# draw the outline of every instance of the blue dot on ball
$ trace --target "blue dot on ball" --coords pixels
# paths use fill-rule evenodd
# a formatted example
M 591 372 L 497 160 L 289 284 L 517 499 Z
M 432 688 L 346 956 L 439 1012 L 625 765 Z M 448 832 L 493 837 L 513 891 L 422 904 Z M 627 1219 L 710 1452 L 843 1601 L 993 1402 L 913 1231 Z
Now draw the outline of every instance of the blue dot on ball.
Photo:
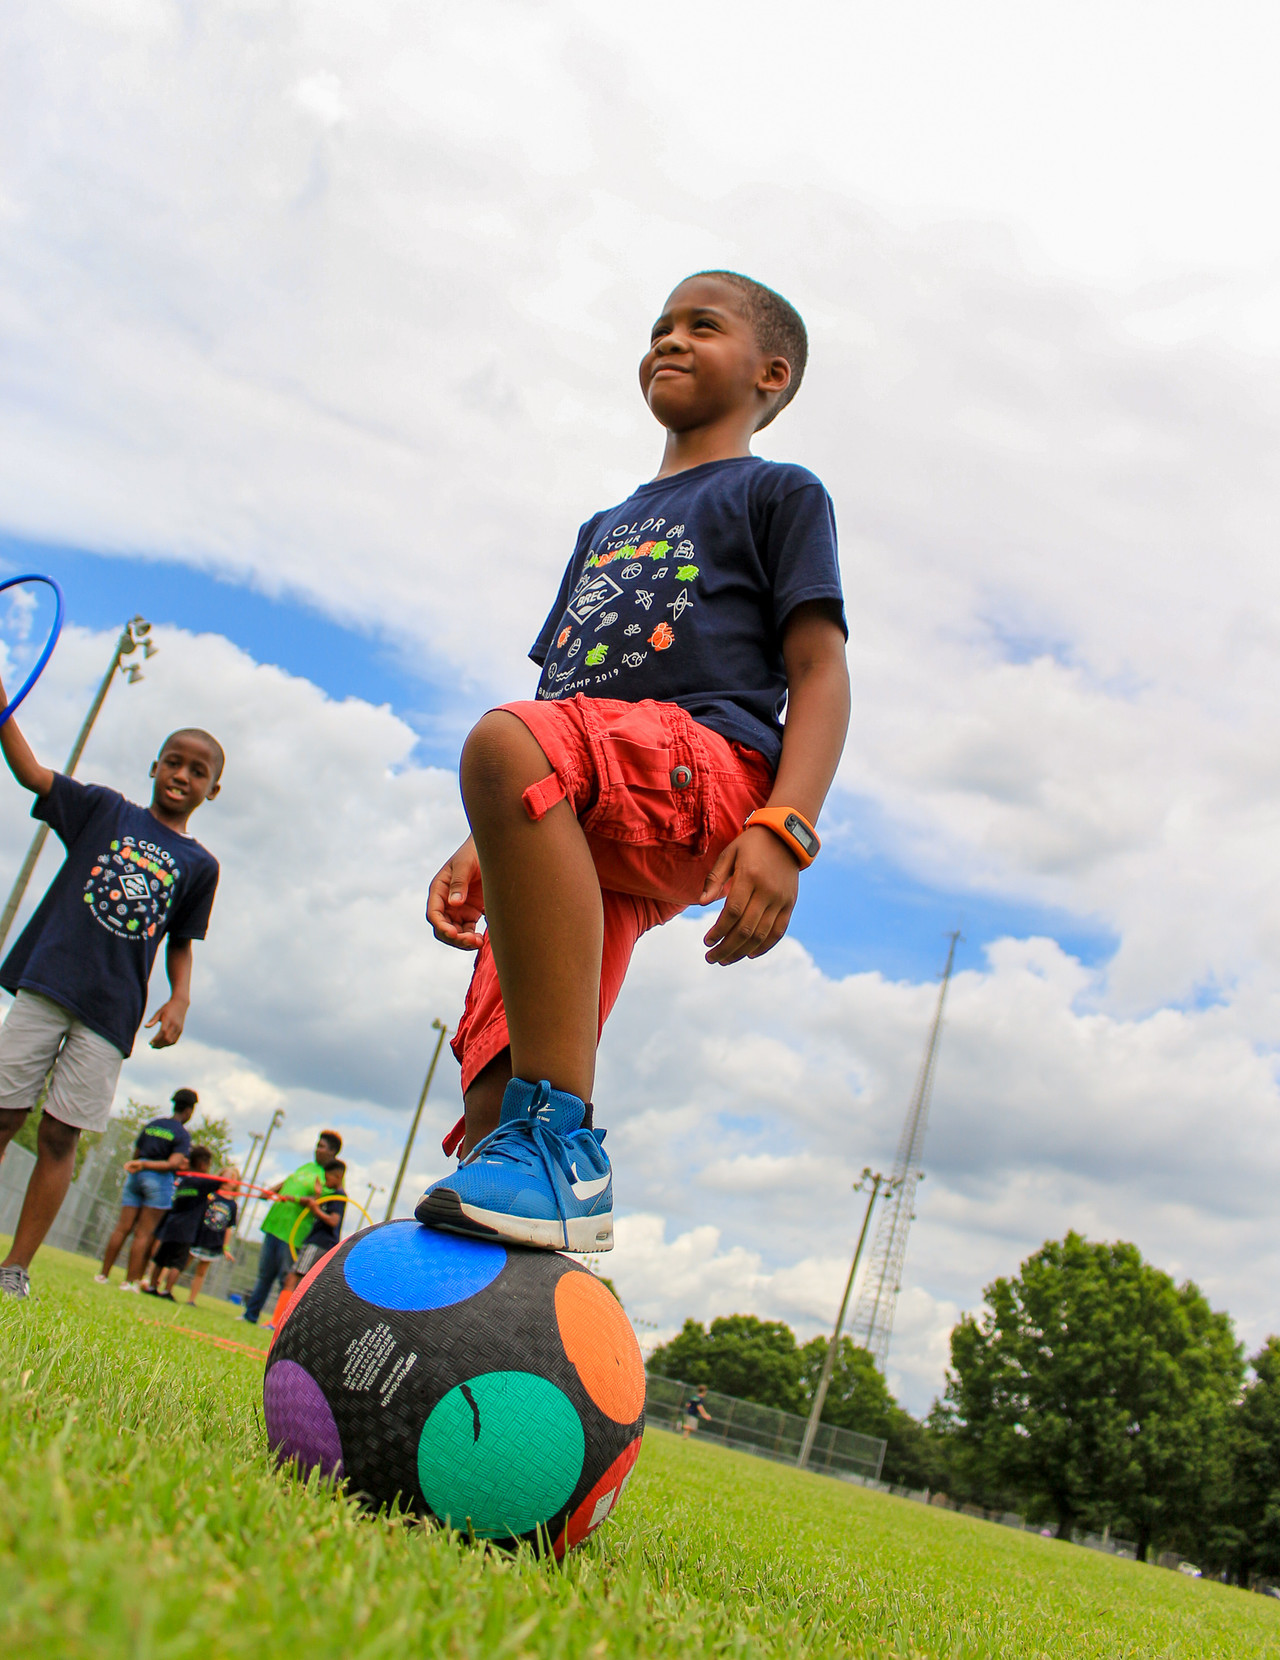
M 507 1253 L 501 1245 L 459 1237 L 407 1220 L 381 1225 L 358 1239 L 344 1261 L 345 1280 L 353 1293 L 373 1305 L 403 1311 L 425 1311 L 449 1307 L 469 1299 L 489 1286 L 505 1267 Z

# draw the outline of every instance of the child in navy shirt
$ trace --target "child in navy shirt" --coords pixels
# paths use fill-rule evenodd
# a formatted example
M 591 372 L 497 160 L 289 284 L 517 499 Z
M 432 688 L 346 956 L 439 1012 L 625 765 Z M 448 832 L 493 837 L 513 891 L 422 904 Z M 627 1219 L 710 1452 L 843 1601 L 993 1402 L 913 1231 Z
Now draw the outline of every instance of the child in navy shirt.
M 39 764 L 13 718 L 0 727 L 0 748 L 17 781 L 37 796 L 31 813 L 51 826 L 67 848 L 64 863 L 0 970 L 0 984 L 16 998 L 0 1031 L 0 1154 L 35 1105 L 46 1074 L 53 1070 L 39 1129 L 37 1155 L 10 1252 L 0 1267 L 0 1290 L 18 1298 L 28 1295 L 28 1266 L 56 1215 L 71 1179 L 79 1133 L 105 1129 L 120 1069 L 145 1015 L 150 970 L 163 942 L 171 994 L 146 1024 L 158 1028 L 151 1047 L 163 1048 L 179 1041 L 190 1001 L 191 941 L 204 938 L 218 880 L 218 861 L 186 832 L 190 814 L 219 791 L 225 755 L 208 732 L 185 728 L 168 736 L 149 772 L 154 782 L 151 803 L 145 808 L 102 786 L 83 784 Z
M 194 1264 L 188 1299 L 189 1304 L 196 1303 L 211 1263 L 223 1258 L 235 1261 L 230 1245 L 238 1218 L 238 1202 L 236 1196 L 241 1186 L 241 1173 L 238 1167 L 227 1164 L 218 1173 L 219 1186 L 216 1192 L 207 1198 L 197 1234 L 191 1248 L 190 1257 Z
M 141 1291 L 172 1301 L 174 1285 L 187 1264 L 201 1227 L 207 1203 L 222 1185 L 222 1177 L 207 1174 L 213 1158 L 209 1148 L 197 1145 L 191 1149 L 187 1162 L 189 1167 L 178 1175 L 169 1212 L 158 1230 L 152 1259 L 151 1284 L 141 1286 Z M 162 1273 L 166 1275 L 165 1288 L 159 1287 Z
M 310 1230 L 304 1230 L 304 1241 L 284 1282 L 283 1291 L 285 1304 L 303 1278 L 339 1243 L 345 1211 L 345 1198 L 328 1196 L 341 1194 L 345 1180 L 346 1164 L 337 1159 L 325 1169 L 323 1187 L 318 1179 L 315 1184 L 315 1194 L 302 1200 L 312 1216 Z
M 479 954 L 453 1048 L 461 1063 L 466 1115 L 445 1146 L 463 1150 L 462 1166 L 427 1190 L 415 1214 L 429 1225 L 546 1248 L 595 1251 L 612 1248 L 612 1177 L 591 1103 L 597 1041 L 639 935 L 694 903 L 725 902 L 705 938 L 708 962 L 726 965 L 765 954 L 786 932 L 801 873 L 819 850 L 814 826 L 842 752 L 849 710 L 845 625 L 831 500 L 812 472 L 754 458 L 749 441 L 797 392 L 808 352 L 803 321 L 780 295 L 734 272 L 706 272 L 682 282 L 668 299 L 639 370 L 642 394 L 667 434 L 658 476 L 583 526 L 556 599 L 530 654 L 542 670 L 535 699 L 488 712 L 467 738 L 460 782 L 472 834 L 432 881 L 427 914 L 440 941 Z

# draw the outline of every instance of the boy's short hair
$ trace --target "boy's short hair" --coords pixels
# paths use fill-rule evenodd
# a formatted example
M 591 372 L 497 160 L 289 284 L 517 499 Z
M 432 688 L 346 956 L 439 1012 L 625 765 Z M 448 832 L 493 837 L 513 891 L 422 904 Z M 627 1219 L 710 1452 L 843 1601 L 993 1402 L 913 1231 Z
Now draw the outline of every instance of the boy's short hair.
M 334 1161 L 326 1170 L 326 1178 L 330 1172 L 337 1172 L 340 1178 L 346 1175 L 346 1164 L 339 1159 Z
M 807 332 L 801 316 L 785 298 L 761 283 L 740 273 L 726 270 L 696 272 L 693 278 L 709 278 L 729 283 L 743 298 L 745 315 L 752 326 L 761 350 L 765 353 L 785 357 L 791 369 L 791 379 L 787 388 L 755 430 L 760 430 L 772 422 L 798 391 L 805 371 L 808 352 Z
M 342 1143 L 341 1135 L 331 1130 L 325 1130 L 319 1133 L 317 1140 L 324 1142 L 337 1154 L 341 1151 Z
M 171 1103 L 176 1114 L 193 1109 L 198 1102 L 198 1094 L 192 1089 L 183 1087 L 175 1091 L 171 1098 Z
M 181 728 L 170 732 L 161 745 L 158 754 L 162 754 L 172 739 L 184 737 L 200 740 L 210 748 L 214 762 L 214 783 L 220 779 L 225 766 L 225 752 L 216 738 L 206 730 L 195 728 Z
M 192 1169 L 207 1170 L 212 1162 L 212 1151 L 208 1147 L 200 1145 L 192 1148 L 189 1154 L 189 1164 Z

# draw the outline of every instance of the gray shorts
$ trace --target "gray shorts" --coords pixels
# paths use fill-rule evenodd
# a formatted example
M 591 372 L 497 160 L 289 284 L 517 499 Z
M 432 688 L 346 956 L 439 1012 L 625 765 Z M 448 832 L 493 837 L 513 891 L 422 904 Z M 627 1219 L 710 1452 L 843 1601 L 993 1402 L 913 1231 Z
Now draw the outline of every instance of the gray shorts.
M 44 1108 L 52 1118 L 76 1129 L 99 1132 L 106 1128 L 124 1057 L 121 1052 L 70 1012 L 43 995 L 20 989 L 0 1031 L 0 1109 L 29 1111 L 35 1106 L 46 1074 L 53 1065 L 53 1076 Z
M 321 1243 L 304 1245 L 300 1251 L 290 1271 L 302 1277 L 312 1269 L 328 1252 L 333 1247 Z

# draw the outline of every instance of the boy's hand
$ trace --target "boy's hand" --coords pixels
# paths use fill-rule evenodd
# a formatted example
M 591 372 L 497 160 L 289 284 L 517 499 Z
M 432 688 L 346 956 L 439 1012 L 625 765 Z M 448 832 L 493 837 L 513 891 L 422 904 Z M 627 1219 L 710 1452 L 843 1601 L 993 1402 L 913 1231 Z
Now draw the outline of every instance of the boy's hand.
M 142 1161 L 136 1158 L 126 1161 L 123 1167 L 126 1173 L 130 1174 L 138 1172 L 142 1167 Z
M 469 837 L 431 881 L 426 914 L 437 940 L 459 949 L 469 951 L 479 950 L 484 936 L 476 931 L 475 925 L 484 915 L 483 892 L 478 858 L 473 838 Z
M 707 877 L 698 903 L 705 905 L 727 895 L 720 914 L 704 938 L 709 963 L 726 966 L 745 958 L 758 958 L 773 948 L 784 935 L 797 899 L 800 868 L 798 862 L 779 838 L 761 826 L 748 828 L 723 850 Z
M 11 718 L 0 730 L 0 751 L 18 783 L 42 798 L 48 795 L 53 786 L 55 774 L 39 763 L 19 729 L 15 720 Z M 8 704 L 8 693 L 0 680 L 0 708 Z
M 188 1004 L 183 1000 L 172 996 L 146 1023 L 147 1029 L 158 1024 L 160 1029 L 149 1045 L 155 1050 L 176 1044 L 182 1035 Z

